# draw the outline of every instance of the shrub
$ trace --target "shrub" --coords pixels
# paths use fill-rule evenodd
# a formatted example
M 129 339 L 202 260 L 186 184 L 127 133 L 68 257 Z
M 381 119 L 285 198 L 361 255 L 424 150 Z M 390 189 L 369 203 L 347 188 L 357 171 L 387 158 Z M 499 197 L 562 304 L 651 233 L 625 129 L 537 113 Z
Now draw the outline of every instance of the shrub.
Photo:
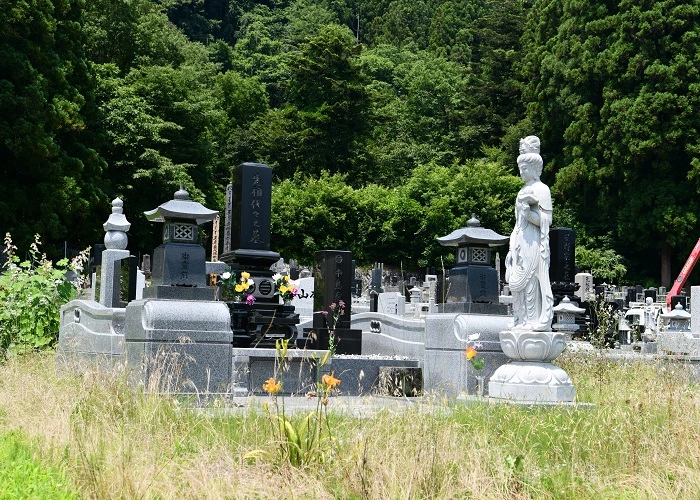
M 63 259 L 53 264 L 39 249 L 40 242 L 38 234 L 30 246 L 28 260 L 22 261 L 15 254 L 16 248 L 12 242 L 11 235 L 7 233 L 4 240 L 5 246 L 3 252 L 7 257 L 0 279 L 0 360 L 12 355 L 53 347 L 58 339 L 60 320 L 59 310 L 62 305 L 76 296 L 76 287 L 64 278 L 69 263 L 67 259 Z

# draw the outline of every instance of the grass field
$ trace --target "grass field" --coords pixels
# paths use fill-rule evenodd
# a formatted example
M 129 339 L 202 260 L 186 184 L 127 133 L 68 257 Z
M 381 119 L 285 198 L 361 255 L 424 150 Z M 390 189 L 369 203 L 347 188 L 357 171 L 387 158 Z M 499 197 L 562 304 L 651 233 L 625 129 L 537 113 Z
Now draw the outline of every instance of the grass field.
M 231 412 L 223 402 L 215 402 L 205 411 L 190 409 L 174 398 L 143 393 L 126 385 L 121 374 L 87 373 L 80 377 L 57 374 L 53 353 L 16 358 L 0 366 L 0 456 L 6 476 L 0 471 L 0 498 L 530 498 L 700 498 L 700 388 L 687 378 L 684 365 L 673 362 L 614 362 L 596 353 L 562 355 L 560 362 L 577 387 L 579 401 L 594 403 L 595 407 L 525 408 L 507 405 L 461 405 L 435 397 L 431 404 L 399 412 L 383 410 L 368 418 L 356 418 L 333 412 L 333 397 L 329 399 L 323 433 L 309 461 L 294 468 L 281 451 L 278 420 L 263 409 Z M 292 425 L 303 428 L 305 413 L 289 416 Z M 54 496 L 45 497 L 44 491 L 56 491 Z

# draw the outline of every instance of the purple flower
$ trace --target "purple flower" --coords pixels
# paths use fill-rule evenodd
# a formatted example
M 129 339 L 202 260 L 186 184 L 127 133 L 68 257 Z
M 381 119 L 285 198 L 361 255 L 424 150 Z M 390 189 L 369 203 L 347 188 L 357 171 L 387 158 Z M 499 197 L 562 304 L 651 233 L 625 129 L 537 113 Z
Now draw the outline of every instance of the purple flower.
M 252 305 L 254 304 L 256 300 L 254 296 L 252 294 L 248 294 L 245 301 L 247 305 Z
M 338 304 L 339 304 L 340 308 L 343 309 L 345 308 L 345 304 L 343 300 L 340 300 Z
M 481 350 L 483 346 L 481 342 L 477 342 L 473 344 L 473 347 L 478 350 Z
M 336 307 L 336 303 L 334 302 L 332 303 L 331 303 L 329 307 L 332 310 L 330 311 L 334 311 Z
M 325 316 L 328 316 L 329 312 L 325 310 L 323 312 L 322 310 L 322 314 Z

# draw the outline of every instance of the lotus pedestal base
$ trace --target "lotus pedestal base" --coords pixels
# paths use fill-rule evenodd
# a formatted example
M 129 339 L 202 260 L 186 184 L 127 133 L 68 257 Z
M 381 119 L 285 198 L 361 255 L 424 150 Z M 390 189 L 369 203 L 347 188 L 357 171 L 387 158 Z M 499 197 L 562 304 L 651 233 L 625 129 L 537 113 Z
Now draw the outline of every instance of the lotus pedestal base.
M 493 398 L 528 403 L 548 403 L 571 402 L 575 399 L 576 392 L 569 376 L 562 368 L 550 364 L 565 348 L 565 335 L 560 332 L 543 332 L 513 329 L 500 332 L 499 336 L 502 349 L 512 361 L 496 369 L 489 382 L 489 396 Z
M 520 402 L 546 403 L 569 402 L 574 400 L 576 391 L 567 373 L 561 368 L 548 363 L 518 361 L 508 363 L 498 368 L 489 381 L 489 397 Z

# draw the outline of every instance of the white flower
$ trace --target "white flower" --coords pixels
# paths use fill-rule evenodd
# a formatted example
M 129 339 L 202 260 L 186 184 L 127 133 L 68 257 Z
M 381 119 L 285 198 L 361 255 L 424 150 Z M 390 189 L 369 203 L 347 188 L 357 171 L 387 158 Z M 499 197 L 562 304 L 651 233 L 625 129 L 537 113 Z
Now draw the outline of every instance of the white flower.
M 221 276 L 222 279 L 227 280 L 231 277 L 231 273 L 229 272 L 224 272 Z
M 247 281 L 247 285 L 250 286 L 254 285 L 254 281 L 252 279 L 248 279 Z
M 468 340 L 472 342 L 476 340 L 480 337 L 480 333 L 475 333 L 468 336 Z
M 283 276 L 279 273 L 275 273 L 272 277 L 272 279 L 276 282 Z

